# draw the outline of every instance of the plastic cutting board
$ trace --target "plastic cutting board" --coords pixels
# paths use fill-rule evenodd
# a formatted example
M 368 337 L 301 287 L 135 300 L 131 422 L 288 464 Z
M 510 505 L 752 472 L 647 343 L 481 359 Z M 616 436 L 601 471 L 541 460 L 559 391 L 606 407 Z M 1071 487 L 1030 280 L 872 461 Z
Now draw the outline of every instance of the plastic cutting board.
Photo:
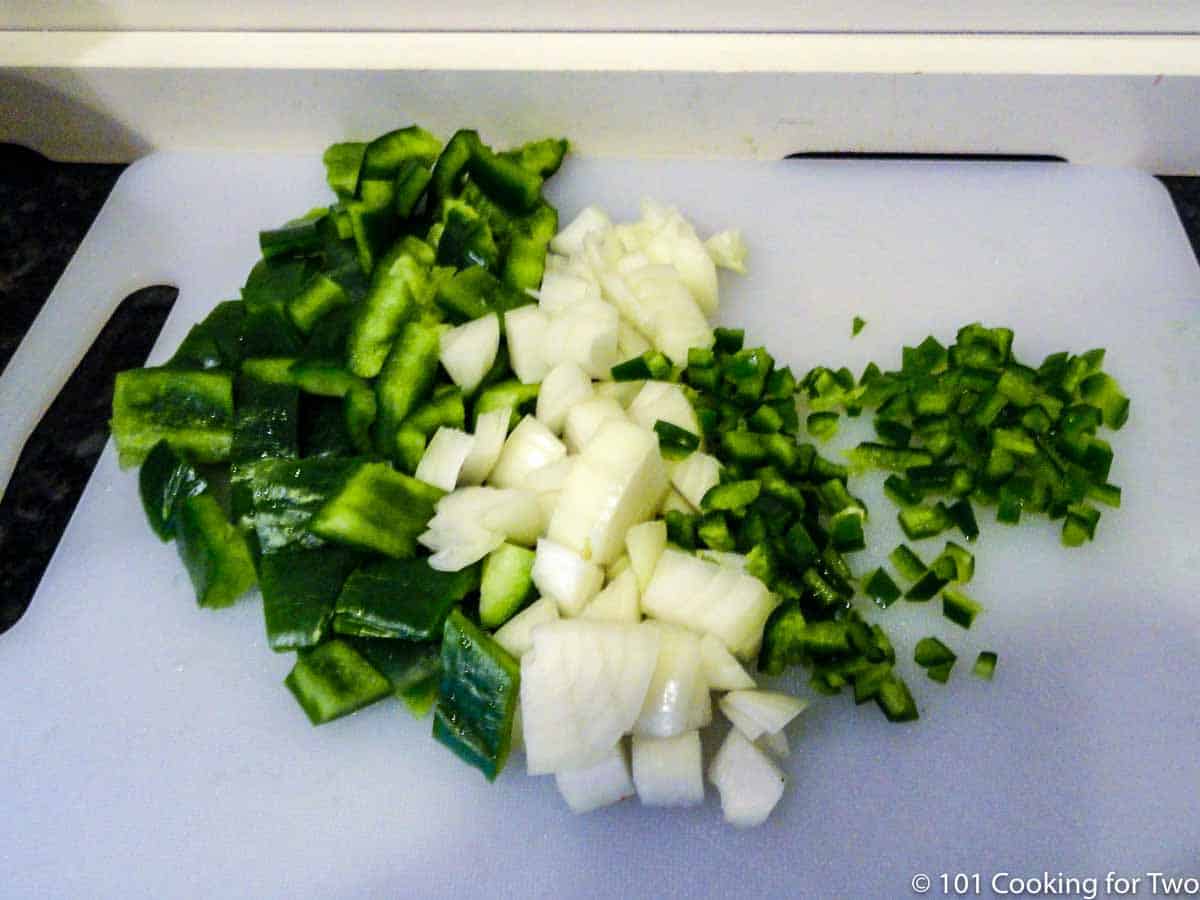
M 1017 354 L 1035 363 L 1051 350 L 1108 347 L 1107 366 L 1134 400 L 1129 425 L 1112 436 L 1124 508 L 1105 512 L 1095 543 L 1073 551 L 1059 546 L 1058 526 L 1041 520 L 1013 529 L 987 522 L 970 591 L 987 609 L 969 633 L 941 618 L 936 604 L 901 604 L 878 616 L 891 630 L 923 714 L 918 725 L 890 726 L 872 706 L 855 709 L 849 697 L 817 698 L 793 733 L 787 796 L 764 827 L 743 833 L 723 825 L 714 790 L 702 808 L 655 811 L 630 802 L 580 818 L 568 813 L 549 778 L 526 778 L 519 754 L 493 786 L 434 743 L 421 723 L 390 702 L 313 730 L 281 683 L 292 661 L 267 649 L 256 600 L 219 613 L 196 609 L 174 547 L 157 543 L 142 520 L 133 473 L 121 473 L 108 447 L 26 615 L 0 642 L 0 895 L 15 897 L 436 897 L 909 896 L 913 875 L 964 872 L 991 875 L 1194 873 L 1200 837 L 1200 634 L 1198 506 L 1200 274 L 1165 192 L 1144 174 L 1049 165 L 810 162 L 759 163 L 571 160 L 551 187 L 566 222 L 587 201 L 629 218 L 644 195 L 677 205 L 705 232 L 740 226 L 751 249 L 751 275 L 723 278 L 723 316 L 800 373 L 815 363 L 898 366 L 900 346 L 933 333 L 948 342 L 959 325 L 976 320 L 1015 328 Z M 172 281 L 181 294 L 150 360 L 160 362 L 213 303 L 234 296 L 257 254 L 255 233 L 329 200 L 317 154 L 306 158 L 245 155 L 156 155 L 132 166 L 121 179 L 0 390 L 6 418 L 38 393 L 37 362 L 71 357 L 121 296 L 146 282 Z M 961 660 L 946 688 L 912 671 L 911 646 L 931 632 L 954 646 Z M 868 540 L 884 554 L 901 538 L 875 477 L 855 482 L 872 511 Z M 1001 656 L 992 684 L 967 674 L 976 652 L 989 647 Z M 852 315 L 869 324 L 851 341 Z M 940 540 L 917 545 L 932 556 Z

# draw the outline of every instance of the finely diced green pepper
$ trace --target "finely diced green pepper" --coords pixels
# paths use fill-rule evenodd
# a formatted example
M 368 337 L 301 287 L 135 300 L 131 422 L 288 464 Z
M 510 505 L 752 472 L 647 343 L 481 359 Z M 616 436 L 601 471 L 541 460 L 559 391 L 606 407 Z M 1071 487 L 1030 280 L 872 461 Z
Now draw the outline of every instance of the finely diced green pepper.
M 895 582 L 883 568 L 879 567 L 868 577 L 864 585 L 864 591 L 880 608 L 886 608 L 893 604 L 901 595 L 900 589 Z
M 460 269 L 478 266 L 494 270 L 499 263 L 500 253 L 487 220 L 463 201 L 451 199 L 443 202 L 443 214 L 436 242 L 437 251 L 436 260 L 437 265 Z M 430 243 L 436 243 L 431 236 Z
M 918 555 L 905 544 L 899 544 L 889 555 L 889 559 L 904 578 L 910 581 L 918 581 L 929 569 Z
M 671 510 L 664 515 L 669 541 L 686 550 L 696 550 L 696 527 L 698 516 L 685 514 L 677 510 Z
M 923 499 L 923 492 L 905 478 L 897 474 L 891 474 L 884 480 L 884 492 L 896 505 L 904 507 L 918 505 Z
M 653 427 L 657 436 L 661 453 L 664 459 L 673 460 L 682 460 L 698 449 L 700 444 L 700 437 L 692 432 L 666 421 L 658 420 Z
M 753 503 L 758 497 L 761 491 L 761 482 L 757 480 L 743 480 L 728 482 L 714 486 L 704 496 L 701 501 L 701 509 L 706 510 L 739 511 Z
M 925 602 L 931 599 L 948 584 L 949 579 L 944 578 L 931 568 L 921 575 L 905 594 L 905 599 L 914 602 Z
M 736 548 L 736 543 L 723 513 L 714 510 L 704 514 L 698 521 L 696 531 L 697 537 L 708 549 L 727 552 L 733 552 Z
M 980 651 L 972 669 L 972 674 L 989 681 L 992 680 L 998 657 L 996 653 L 989 651 Z
M 742 404 L 756 403 L 763 395 L 768 377 L 773 367 L 773 357 L 763 348 L 741 349 L 725 359 L 722 365 L 724 380 L 731 387 L 733 399 Z
M 975 563 L 974 556 L 964 548 L 948 540 L 943 551 L 933 564 L 933 568 L 941 573 L 939 562 L 945 560 L 949 565 L 950 576 L 946 579 L 962 583 L 968 583 L 973 577 Z
M 1084 401 L 1102 409 L 1105 426 L 1114 429 L 1120 429 L 1128 419 L 1130 404 L 1129 398 L 1124 395 L 1115 379 L 1105 373 L 1097 372 L 1083 379 L 1079 386 L 1080 394 Z
M 855 467 L 863 469 L 874 468 L 897 472 L 904 472 L 912 468 L 931 464 L 933 460 L 929 452 L 921 448 L 900 447 L 870 442 L 862 442 L 847 454 Z
M 914 721 L 919 717 L 917 707 L 907 686 L 903 679 L 892 671 L 879 681 L 875 696 L 875 700 L 889 721 L 896 722 Z
M 831 517 L 829 528 L 830 538 L 834 547 L 840 552 L 856 551 L 865 549 L 866 545 L 863 529 L 864 514 L 862 508 L 852 506 L 839 511 Z
M 964 628 L 969 628 L 978 614 L 983 611 L 983 607 L 965 594 L 952 588 L 947 587 L 942 591 L 943 605 L 943 615 L 950 620 Z
M 775 676 L 782 674 L 788 666 L 800 662 L 803 652 L 801 645 L 801 636 L 805 633 L 807 624 L 802 612 L 798 606 L 793 603 L 785 603 L 776 609 L 769 618 L 764 628 L 763 641 L 758 660 L 758 669 L 768 675 Z
M 974 541 L 978 536 L 979 530 L 972 507 L 969 500 L 963 498 L 952 504 L 948 509 L 948 513 L 956 526 L 968 541 Z
M 932 506 L 913 506 L 902 509 L 897 516 L 905 535 L 911 540 L 924 539 L 938 535 L 954 524 L 950 517 L 947 508 L 940 502 Z
M 936 637 L 928 636 L 919 640 L 915 647 L 914 660 L 918 666 L 926 669 L 945 664 L 952 664 L 957 658 L 956 654 L 946 645 Z
M 611 373 L 613 380 L 619 382 L 649 380 L 667 380 L 671 370 L 671 363 L 665 355 L 658 351 L 650 350 L 640 356 L 624 361 L 613 367 Z
M 714 349 L 719 353 L 736 353 L 742 349 L 744 341 L 744 330 L 718 327 L 714 331 L 715 342 Z

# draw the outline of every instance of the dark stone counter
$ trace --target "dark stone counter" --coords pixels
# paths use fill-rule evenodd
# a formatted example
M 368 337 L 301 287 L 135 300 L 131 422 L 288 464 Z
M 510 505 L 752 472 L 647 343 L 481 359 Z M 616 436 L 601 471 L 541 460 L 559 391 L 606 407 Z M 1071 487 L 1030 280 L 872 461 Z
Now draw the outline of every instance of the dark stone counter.
M 12 625 L 26 609 L 107 438 L 107 422 L 114 373 L 143 363 L 177 294 L 169 287 L 150 287 L 132 295 L 110 321 L 25 448 L 9 488 L 0 504 L 0 633 Z M 0 144 L 0 338 L 0 371 L 4 368 L 87 231 L 123 168 L 118 165 L 55 164 L 22 149 Z M 1163 178 L 1193 245 L 1200 257 L 1200 178 Z

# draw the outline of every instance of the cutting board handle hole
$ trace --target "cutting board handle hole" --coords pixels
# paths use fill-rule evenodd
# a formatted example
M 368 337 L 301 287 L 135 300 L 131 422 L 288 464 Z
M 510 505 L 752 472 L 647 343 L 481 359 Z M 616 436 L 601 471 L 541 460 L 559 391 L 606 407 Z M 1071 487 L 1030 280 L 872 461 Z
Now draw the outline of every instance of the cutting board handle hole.
M 113 383 L 118 371 L 143 365 L 179 293 L 172 285 L 152 285 L 130 293 L 115 309 L 78 366 L 27 440 L 0 504 L 0 573 L 5 590 L 0 591 L 0 634 L 12 627 L 25 611 L 107 440 Z
M 881 160 L 915 161 L 988 162 L 1004 162 L 1067 163 L 1068 159 L 1055 155 L 1033 154 L 983 154 L 961 153 L 933 153 L 814 151 L 806 151 L 788 154 L 785 159 Z

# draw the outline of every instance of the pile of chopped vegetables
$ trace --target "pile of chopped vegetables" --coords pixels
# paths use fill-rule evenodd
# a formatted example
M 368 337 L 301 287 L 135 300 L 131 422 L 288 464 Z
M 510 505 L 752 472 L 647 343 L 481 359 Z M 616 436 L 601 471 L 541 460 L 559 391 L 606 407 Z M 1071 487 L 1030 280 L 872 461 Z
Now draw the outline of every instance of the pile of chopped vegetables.
M 262 254 L 237 299 L 218 304 L 165 365 L 120 373 L 111 424 L 122 465 L 138 465 L 142 503 L 155 534 L 176 543 L 202 607 L 226 607 L 258 585 L 271 649 L 297 654 L 286 684 L 313 724 L 326 723 L 394 694 L 418 717 L 432 712 L 434 737 L 493 780 L 519 742 L 530 774 L 552 774 L 569 808 L 583 813 L 636 794 L 646 805 L 695 805 L 705 796 L 700 730 L 713 723 L 713 699 L 732 727 L 706 770 L 730 823 L 761 824 L 783 795 L 786 728 L 807 702 L 755 682 L 801 663 L 816 691 L 873 701 L 894 722 L 919 716 L 886 632 L 850 605 L 859 592 L 885 610 L 901 597 L 925 602 L 940 594 L 946 617 L 966 629 L 982 608 L 961 589 L 974 573 L 974 555 L 951 540 L 929 565 L 905 544 L 889 556 L 906 590 L 883 568 L 856 578 L 846 556 L 865 548 L 866 506 L 849 491 L 851 472 L 882 467 L 906 535 L 914 542 L 957 528 L 968 543 L 979 534 L 972 502 L 996 505 L 1000 521 L 1016 523 L 1024 510 L 1064 518 L 1064 544 L 1090 539 L 1100 514 L 1089 501 L 1118 505 L 1121 491 L 1106 482 L 1113 452 L 1096 430 L 1125 423 L 1129 402 L 1102 368 L 1103 351 L 1053 355 L 1035 370 L 1013 359 L 1011 331 L 967 325 L 948 350 L 933 338 L 905 351 L 899 372 L 813 369 L 800 380 L 737 330 L 712 326 L 719 307 L 718 267 L 744 273 L 746 249 L 734 230 L 702 240 L 680 212 L 647 201 L 637 222 L 617 223 L 591 206 L 563 229 L 541 190 L 567 154 L 566 140 L 543 140 L 498 153 L 466 130 L 444 143 L 415 125 L 364 143 L 334 144 L 323 157 L 336 202 L 259 236 Z M 858 445 L 844 466 L 799 438 L 802 426 L 818 441 L 870 408 L 880 441 Z M 957 655 L 932 636 L 917 643 L 914 659 L 933 681 L 947 681 Z M 983 651 L 972 672 L 990 679 L 997 656 Z

